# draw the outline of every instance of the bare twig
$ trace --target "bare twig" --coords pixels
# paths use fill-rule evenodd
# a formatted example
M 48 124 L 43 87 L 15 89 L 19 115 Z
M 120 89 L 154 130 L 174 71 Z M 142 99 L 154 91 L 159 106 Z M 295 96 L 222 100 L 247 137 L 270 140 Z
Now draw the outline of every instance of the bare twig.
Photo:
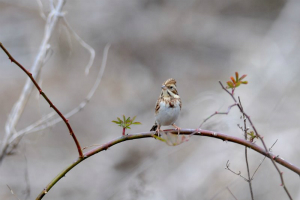
M 199 130 L 201 128 L 204 123 L 215 115 L 221 114 L 226 115 L 228 115 L 229 111 L 230 113 L 231 108 L 237 105 L 237 103 L 233 103 L 235 104 L 230 105 L 228 108 L 227 112 L 220 112 L 216 111 L 208 117 L 203 120 L 203 121 L 198 128 Z
M 281 172 L 275 162 L 274 161 L 275 157 L 276 156 L 272 157 L 264 141 L 262 136 L 259 135 L 251 119 L 250 120 L 250 116 L 247 115 L 239 104 L 237 104 L 241 112 L 248 120 L 257 137 L 259 138 L 262 143 L 264 148 L 267 153 L 267 155 L 270 159 L 277 171 L 279 175 L 281 182 L 281 187 L 282 185 L 284 189 L 289 198 L 292 200 L 292 198 L 286 186 L 285 185 L 283 177 L 283 172 Z M 237 101 L 233 94 L 226 89 L 221 82 L 220 80 L 219 82 L 220 84 L 223 89 L 224 90 L 230 95 L 235 103 L 237 103 Z
M 241 171 L 237 172 L 234 171 L 230 169 L 230 166 L 229 159 L 226 164 L 226 168 L 225 169 L 231 172 L 236 175 L 240 176 L 241 177 L 246 181 L 249 182 L 249 180 L 245 177 L 241 175 Z
M 13 191 L 9 186 L 8 184 L 7 186 L 11 193 L 16 199 L 21 200 L 19 198 Z
M 25 179 L 26 185 L 25 194 L 25 198 L 24 198 L 25 200 L 29 198 L 27 197 L 29 197 L 31 192 L 29 180 L 28 169 L 28 164 L 26 156 L 24 154 L 25 162 Z
M 66 173 L 67 173 L 80 163 L 86 159 L 115 145 L 119 143 L 124 142 L 128 140 L 132 140 L 146 138 L 152 138 L 155 132 L 143 132 L 145 133 L 140 133 L 122 136 L 118 138 L 89 151 L 85 153 L 83 158 L 77 158 L 77 160 L 71 164 L 54 178 L 41 192 L 36 199 L 38 200 L 43 198 L 49 191 L 60 179 L 64 177 Z M 247 141 L 243 139 L 217 132 L 205 130 L 201 130 L 201 133 L 198 132 L 197 129 L 181 129 L 180 134 L 185 135 L 190 135 L 191 133 L 195 133 L 195 135 L 209 137 L 224 140 L 222 141 L 227 141 L 246 146 L 257 152 L 266 156 L 267 155 L 273 156 L 272 152 L 268 152 L 254 143 Z M 293 171 L 300 176 L 300 168 L 297 167 L 283 159 L 279 157 L 274 156 L 274 161 L 280 164 Z M 178 134 L 178 131 L 173 129 L 173 130 L 169 131 L 174 134 Z
M 89 51 L 90 55 L 90 59 L 85 69 L 85 73 L 88 74 L 90 69 L 93 64 L 95 56 L 95 50 L 82 39 L 72 28 L 69 24 L 65 17 L 63 15 L 63 20 L 64 24 L 68 30 L 75 38 L 79 43 L 80 45 Z
M 40 16 L 45 20 L 46 20 L 46 16 L 43 10 L 43 5 L 41 1 L 42 0 L 37 0 L 37 4 L 38 2 Z
M 226 187 L 226 188 L 229 192 L 234 198 L 236 200 L 238 199 L 234 196 L 234 195 L 229 188 L 230 187 Z
M 35 80 L 32 74 L 23 67 L 19 62 L 14 59 L 2 44 L 1 42 L 0 45 L 0 46 L 2 49 L 7 55 L 11 61 L 12 62 L 13 62 L 24 71 L 33 83 L 38 90 L 40 94 L 41 95 L 43 96 L 46 101 L 47 101 L 51 108 L 53 108 L 56 112 L 62 119 L 65 123 L 77 147 L 78 153 L 79 153 L 79 157 L 83 157 L 83 154 L 79 143 L 69 123 L 68 118 L 67 120 L 64 116 L 52 102 L 48 97 L 42 90 L 38 84 Z
M 251 178 L 252 181 L 254 177 L 254 176 L 264 161 L 266 157 L 267 156 L 265 156 L 256 169 L 253 174 Z M 272 148 L 274 145 L 275 145 L 278 140 L 278 138 L 269 149 L 270 152 Z
M 248 158 L 247 147 L 245 147 L 245 159 L 247 170 L 248 181 L 251 197 L 252 200 L 254 200 L 254 198 L 252 186 L 252 179 L 250 177 L 250 171 L 248 162 Z M 247 124 L 245 115 L 243 113 L 243 120 L 244 126 L 243 131 L 244 129 L 244 135 L 246 141 L 247 139 Z M 243 110 L 243 107 L 240 100 L 240 97 L 238 97 L 239 101 L 239 104 L 242 110 Z

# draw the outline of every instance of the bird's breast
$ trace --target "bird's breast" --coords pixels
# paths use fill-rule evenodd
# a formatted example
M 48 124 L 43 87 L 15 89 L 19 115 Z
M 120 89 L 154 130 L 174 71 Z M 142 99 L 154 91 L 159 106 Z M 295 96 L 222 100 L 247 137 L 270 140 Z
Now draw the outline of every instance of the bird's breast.
M 179 101 L 164 101 L 160 102 L 160 107 L 159 111 L 156 115 L 156 122 L 161 125 L 164 126 L 166 126 L 174 124 L 177 119 L 179 115 L 180 111 Z

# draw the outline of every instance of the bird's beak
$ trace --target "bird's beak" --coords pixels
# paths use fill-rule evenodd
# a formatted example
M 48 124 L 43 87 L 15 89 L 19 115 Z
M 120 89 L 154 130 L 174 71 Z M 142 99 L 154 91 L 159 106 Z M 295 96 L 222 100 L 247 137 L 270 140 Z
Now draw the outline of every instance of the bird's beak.
M 163 84 L 161 88 L 164 90 L 166 90 L 168 88 L 164 85 Z

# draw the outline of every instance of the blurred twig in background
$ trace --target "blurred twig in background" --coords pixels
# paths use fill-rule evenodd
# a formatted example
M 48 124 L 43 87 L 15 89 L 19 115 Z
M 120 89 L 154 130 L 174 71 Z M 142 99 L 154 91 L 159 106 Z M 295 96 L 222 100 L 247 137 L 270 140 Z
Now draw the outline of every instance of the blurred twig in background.
M 15 104 L 10 114 L 5 127 L 5 133 L 6 133 L 1 146 L 0 157 L 0 163 L 3 161 L 4 157 L 15 149 L 23 136 L 25 134 L 32 132 L 39 131 L 54 125 L 59 122 L 64 119 L 60 117 L 50 120 L 50 119 L 55 116 L 56 112 L 52 112 L 43 117 L 39 120 L 35 122 L 27 127 L 19 131 L 15 128 L 21 116 L 30 96 L 32 92 L 33 84 L 32 80 L 28 78 L 19 99 Z M 33 65 L 30 70 L 33 79 L 37 79 L 41 73 L 42 67 L 45 63 L 47 59 L 47 55 L 50 49 L 50 45 L 49 43 L 53 32 L 58 22 L 59 18 L 62 18 L 65 26 L 66 26 L 69 33 L 74 36 L 77 41 L 85 48 L 90 52 L 90 59 L 86 67 L 86 73 L 87 75 L 94 61 L 95 55 L 95 50 L 81 39 L 68 23 L 62 11 L 65 1 L 63 0 L 59 0 L 55 6 L 54 1 L 50 1 L 51 7 L 51 11 L 48 15 L 46 19 L 45 31 L 41 46 L 37 56 Z M 106 63 L 102 63 L 102 65 L 95 83 L 85 100 L 79 104 L 79 106 L 73 109 L 65 115 L 65 119 L 68 118 L 76 113 L 82 109 L 89 101 L 92 97 L 100 83 L 102 77 L 105 69 Z M 45 19 L 45 15 L 43 11 L 43 6 L 41 2 L 37 1 L 39 5 L 40 9 L 40 13 L 41 17 Z M 80 146 L 79 145 L 78 150 L 80 155 L 82 155 Z M 108 50 L 109 44 L 105 49 L 106 55 Z M 77 146 L 79 143 L 74 135 Z M 72 128 L 70 130 L 71 136 L 73 133 Z M 102 62 L 106 62 L 105 58 Z M 64 120 L 66 123 L 68 126 L 68 122 Z

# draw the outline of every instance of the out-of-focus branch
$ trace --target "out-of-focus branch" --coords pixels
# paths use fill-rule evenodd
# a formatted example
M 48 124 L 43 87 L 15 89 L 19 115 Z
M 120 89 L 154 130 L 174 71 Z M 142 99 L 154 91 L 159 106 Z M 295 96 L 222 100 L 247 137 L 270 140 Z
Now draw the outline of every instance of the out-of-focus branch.
M 5 135 L 1 145 L 0 154 L 0 163 L 1 163 L 6 154 L 8 148 L 9 148 L 10 144 L 8 143 L 9 139 L 13 136 L 15 132 L 15 128 L 20 118 L 27 103 L 33 88 L 33 84 L 30 77 L 26 81 L 26 82 L 21 93 L 19 98 L 13 107 L 10 113 L 7 121 L 5 127 Z M 62 16 L 61 12 L 64 4 L 64 0 L 59 0 L 56 6 L 52 9 L 47 18 L 47 22 L 46 23 L 44 36 L 38 53 L 34 62 L 30 70 L 33 80 L 37 77 L 41 71 L 47 51 L 49 48 L 49 42 L 58 20 Z
M 279 157 L 274 155 L 270 152 L 265 150 L 254 143 L 246 140 L 228 135 L 221 133 L 202 129 L 200 133 L 198 129 L 181 129 L 180 134 L 185 135 L 189 135 L 193 134 L 199 136 L 203 136 L 210 137 L 239 144 L 254 150 L 255 151 L 272 159 L 276 162 L 293 171 L 300 176 L 300 169 L 287 161 Z M 156 132 L 143 132 L 145 133 L 140 133 L 129 135 L 125 135 L 118 138 L 91 150 L 85 153 L 83 158 L 79 158 L 60 173 L 50 182 L 36 198 L 38 200 L 43 198 L 55 184 L 71 170 L 81 162 L 90 157 L 119 143 L 124 142 L 128 140 L 132 140 L 146 138 L 151 138 Z M 163 130 L 168 131 L 174 134 L 178 134 L 178 130 Z
M 62 118 L 59 117 L 49 120 L 51 118 L 55 115 L 55 112 L 51 112 L 45 116 L 24 129 L 21 130 L 16 133 L 9 141 L 9 143 L 13 143 L 16 139 L 25 134 L 43 130 L 52 126 L 62 121 Z M 110 44 L 107 44 L 104 49 L 102 62 L 98 75 L 94 84 L 90 91 L 84 100 L 76 107 L 64 115 L 67 119 L 68 118 L 75 114 L 84 108 L 93 96 L 99 86 L 106 67 L 107 58 L 108 54 L 108 51 L 110 47 Z
M 31 73 L 24 68 L 21 64 L 14 59 L 2 44 L 1 42 L 0 45 L 0 46 L 7 55 L 11 61 L 12 62 L 13 62 L 23 70 L 28 76 L 38 90 L 40 94 L 41 95 L 43 96 L 46 101 L 47 101 L 51 108 L 53 108 L 55 111 L 62 119 L 65 123 L 77 147 L 78 151 L 80 157 L 83 157 L 83 154 L 78 140 L 77 139 L 75 134 L 68 120 L 59 110 L 52 102 L 42 89 L 40 87 L 33 77 L 32 73 Z

